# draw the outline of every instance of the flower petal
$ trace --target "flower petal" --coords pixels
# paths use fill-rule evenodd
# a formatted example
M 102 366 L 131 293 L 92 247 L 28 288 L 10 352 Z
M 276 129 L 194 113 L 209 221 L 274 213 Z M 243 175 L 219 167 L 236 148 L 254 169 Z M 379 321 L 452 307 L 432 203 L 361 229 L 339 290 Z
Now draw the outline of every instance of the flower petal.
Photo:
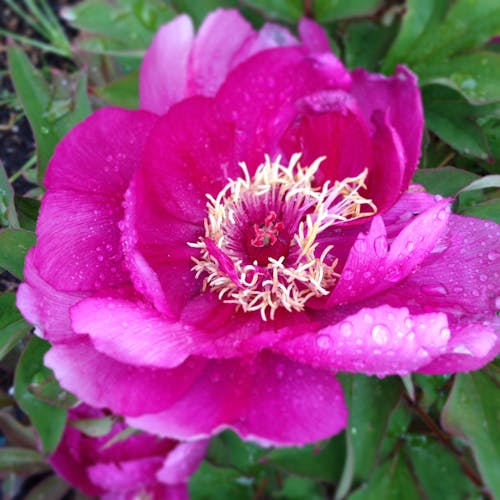
M 76 333 L 87 334 L 98 351 L 118 361 L 133 366 L 169 368 L 178 366 L 186 360 L 195 349 L 199 350 L 211 340 L 210 336 L 186 324 L 169 320 L 159 315 L 157 310 L 141 300 L 128 290 L 106 290 L 80 302 L 71 309 L 72 328 Z
M 157 474 L 157 479 L 162 482 L 168 484 L 175 484 L 187 482 L 189 478 L 196 470 L 199 466 L 208 448 L 209 441 L 202 440 L 190 443 L 179 443 L 168 455 L 164 462 L 162 467 Z
M 179 101 L 187 95 L 187 71 L 189 58 L 194 38 L 194 29 L 191 19 L 185 14 L 179 16 L 159 29 L 146 53 L 141 66 L 139 84 L 140 108 L 159 114 L 165 113 L 169 107 Z
M 273 349 L 297 361 L 338 371 L 359 372 L 371 375 L 385 376 L 392 374 L 405 375 L 423 366 L 440 354 L 447 344 L 450 335 L 446 315 L 442 313 L 413 314 L 405 307 L 392 307 L 383 303 L 377 307 L 374 300 L 373 307 L 356 310 L 354 305 L 338 308 L 323 317 L 323 321 L 330 324 L 318 330 L 316 334 L 307 334 L 277 345 Z
M 106 407 L 118 414 L 135 415 L 162 410 L 178 399 L 191 385 L 205 365 L 205 361 L 201 359 L 190 359 L 178 368 L 167 370 L 145 367 L 136 367 L 121 363 L 96 351 L 89 340 L 79 338 L 73 341 L 54 345 L 45 356 L 45 365 L 52 369 L 62 386 L 87 403 L 99 407 Z
M 424 119 L 421 98 L 416 76 L 403 66 L 398 66 L 394 76 L 388 77 L 378 74 L 370 73 L 360 68 L 352 71 L 352 94 L 356 99 L 368 123 L 376 109 L 388 113 L 389 121 L 400 137 L 405 150 L 407 160 L 403 182 L 404 186 L 407 186 L 417 166 L 420 153 Z
M 198 95 L 212 96 L 216 93 L 230 69 L 234 57 L 246 40 L 253 35 L 254 31 L 250 24 L 245 20 L 237 10 L 232 10 L 217 9 L 206 17 L 199 29 L 192 47 L 189 63 L 189 95 Z
M 300 21 L 298 27 L 301 43 L 305 47 L 311 52 L 323 52 L 330 53 L 331 49 L 328 37 L 325 31 L 321 26 L 321 25 L 311 19 L 303 17 Z
M 127 419 L 130 425 L 157 433 L 184 439 L 194 439 L 211 435 L 225 428 L 232 428 L 245 439 L 251 439 L 263 445 L 298 445 L 326 438 L 340 431 L 346 425 L 347 413 L 340 385 L 331 373 L 296 363 L 280 356 L 263 353 L 254 364 L 243 361 L 238 364 L 235 360 L 213 361 L 184 398 L 164 412 Z
M 24 270 L 25 282 L 19 286 L 17 294 L 17 306 L 28 321 L 36 327 L 35 333 L 52 342 L 63 340 L 73 335 L 70 324 L 69 309 L 79 301 L 88 296 L 88 293 L 80 292 L 61 292 L 55 289 L 41 278 L 33 262 L 33 249 L 27 253 Z

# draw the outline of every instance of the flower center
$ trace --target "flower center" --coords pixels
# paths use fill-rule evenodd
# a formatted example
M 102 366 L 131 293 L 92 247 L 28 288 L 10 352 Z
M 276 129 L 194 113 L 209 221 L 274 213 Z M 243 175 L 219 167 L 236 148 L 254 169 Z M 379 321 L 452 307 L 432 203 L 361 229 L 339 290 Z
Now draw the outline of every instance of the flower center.
M 337 260 L 332 254 L 333 245 L 327 244 L 328 230 L 332 226 L 375 214 L 376 208 L 373 203 L 359 194 L 367 175 L 367 169 L 357 176 L 332 183 L 328 180 L 321 186 L 314 186 L 314 176 L 325 157 L 319 158 L 306 168 L 299 164 L 300 154 L 294 154 L 288 166 L 281 165 L 280 158 L 272 162 L 268 156 L 265 162 L 257 168 L 252 178 L 245 163 L 240 163 L 244 175 L 236 180 L 231 179 L 215 198 L 208 194 L 207 215 L 204 222 L 205 234 L 196 241 L 187 244 L 200 250 L 200 256 L 192 258 L 196 276 L 204 275 L 204 288 L 215 292 L 224 302 L 237 304 L 244 312 L 259 311 L 264 320 L 273 319 L 277 309 L 281 307 L 289 311 L 302 311 L 310 298 L 328 295 L 339 276 L 335 271 Z

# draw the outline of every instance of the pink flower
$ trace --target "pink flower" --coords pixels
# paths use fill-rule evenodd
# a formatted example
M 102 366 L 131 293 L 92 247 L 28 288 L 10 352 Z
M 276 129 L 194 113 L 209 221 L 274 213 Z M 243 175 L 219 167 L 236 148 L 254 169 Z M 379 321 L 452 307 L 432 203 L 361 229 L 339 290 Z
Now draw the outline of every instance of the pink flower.
M 45 360 L 65 387 L 87 403 L 124 415 L 131 426 L 179 439 L 205 438 L 227 427 L 262 444 L 301 444 L 329 437 L 346 426 L 347 411 L 335 371 L 357 372 L 382 376 L 415 372 L 431 374 L 472 370 L 483 366 L 499 352 L 495 298 L 498 279 L 497 224 L 450 214 L 450 200 L 432 196 L 409 184 L 418 162 L 423 123 L 420 95 L 414 74 L 401 66 L 391 78 L 357 69 L 351 73 L 325 48 L 323 31 L 310 21 L 304 23 L 311 44 L 263 50 L 237 65 L 204 96 L 196 95 L 170 105 L 187 94 L 171 81 L 163 115 L 110 108 L 100 110 L 70 132 L 57 148 L 46 177 L 47 188 L 37 229 L 38 243 L 28 256 L 17 303 L 24 314 L 53 345 Z M 213 55 L 210 38 L 199 49 Z M 162 111 L 162 97 L 155 96 L 154 110 Z
M 183 443 L 168 439 L 162 439 L 147 433 L 133 434 L 127 437 L 119 435 L 127 428 L 123 423 L 116 422 L 109 433 L 100 437 L 90 437 L 79 430 L 75 424 L 91 419 L 100 419 L 107 415 L 102 411 L 84 404 L 80 405 L 69 412 L 69 420 L 62 439 L 56 451 L 49 457 L 49 461 L 58 474 L 85 494 L 111 500 L 131 500 L 141 494 L 149 494 L 148 498 L 159 499 L 179 500 L 188 498 L 187 483 L 190 475 L 196 470 L 204 455 L 207 447 L 207 442 Z

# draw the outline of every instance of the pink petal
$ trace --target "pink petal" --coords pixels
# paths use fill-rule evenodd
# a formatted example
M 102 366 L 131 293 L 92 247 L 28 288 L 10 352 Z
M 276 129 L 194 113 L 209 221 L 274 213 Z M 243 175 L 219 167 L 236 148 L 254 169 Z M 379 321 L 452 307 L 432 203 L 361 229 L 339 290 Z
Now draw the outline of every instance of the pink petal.
M 103 489 L 113 493 L 124 492 L 138 492 L 156 483 L 156 473 L 161 468 L 162 462 L 162 457 L 149 457 L 140 459 L 106 463 L 103 462 L 88 466 L 87 470 L 89 477 L 93 483 Z
M 57 190 L 48 192 L 44 197 L 37 227 L 38 242 L 33 255 L 34 264 L 39 270 L 40 276 L 56 289 L 66 291 L 86 291 L 98 289 L 104 286 L 112 286 L 128 281 L 128 273 L 123 264 L 123 258 L 120 246 L 120 233 L 118 225 L 123 210 L 118 200 L 100 195 Z
M 33 258 L 42 278 L 59 290 L 78 291 L 99 289 L 103 283 L 113 286 L 127 280 L 128 274 L 122 265 L 122 257 L 119 241 L 118 223 L 122 216 L 122 197 L 134 170 L 139 163 L 144 143 L 156 117 L 148 113 L 127 111 L 113 108 L 106 108 L 95 113 L 72 130 L 57 147 L 46 176 L 46 184 L 49 191 L 42 201 L 42 208 L 37 229 L 38 241 Z
M 189 62 L 189 95 L 197 95 L 214 96 L 228 73 L 235 55 L 243 44 L 254 32 L 251 26 L 241 15 L 238 10 L 229 10 L 217 9 L 206 17 L 199 29 L 192 47 Z
M 317 23 L 311 19 L 307 18 L 302 18 L 299 23 L 298 28 L 302 45 L 310 52 L 325 52 L 330 53 L 331 51 L 330 43 L 327 35 L 324 29 Z
M 277 345 L 273 349 L 297 361 L 338 371 L 360 372 L 371 375 L 385 376 L 392 374 L 405 375 L 425 365 L 445 349 L 449 338 L 449 330 L 446 315 L 442 313 L 413 314 L 405 307 L 392 307 L 379 300 L 372 300 L 373 307 L 356 310 L 355 305 L 337 308 L 322 318 L 329 325 L 318 330 L 316 334 L 307 334 Z
M 168 484 L 174 484 L 187 482 L 189 478 L 198 468 L 208 448 L 209 442 L 203 440 L 190 443 L 180 443 L 169 453 L 164 462 L 162 467 L 157 473 L 157 479 L 162 482 Z
M 247 362 L 237 363 L 233 360 L 221 361 L 212 361 L 210 366 L 184 398 L 164 412 L 128 419 L 130 425 L 146 429 L 159 434 L 192 439 L 211 435 L 224 428 L 232 428 L 245 439 L 251 439 L 265 445 L 299 445 L 323 439 L 336 433 L 346 426 L 347 413 L 340 385 L 330 373 L 293 362 L 285 358 L 267 353 L 260 356 L 253 365 Z
M 97 111 L 72 129 L 57 146 L 48 168 L 44 183 L 49 191 L 60 190 L 67 190 L 121 199 L 135 170 L 140 162 L 143 148 L 150 131 L 157 119 L 155 115 L 142 111 L 131 111 L 118 108 L 104 108 Z
M 139 91 L 141 108 L 159 114 L 165 113 L 169 107 L 187 96 L 187 70 L 189 58 L 194 38 L 194 29 L 190 18 L 184 14 L 178 16 L 170 22 L 162 26 L 155 36 L 151 45 L 147 51 L 143 60 L 140 71 Z
M 339 180 L 356 175 L 366 168 L 371 166 L 373 162 L 371 142 L 366 125 L 357 108 L 356 103 L 348 93 L 336 90 L 318 92 L 309 95 L 299 100 L 296 105 L 298 114 L 281 140 L 281 147 L 288 157 L 297 152 L 302 152 L 301 163 L 308 166 L 320 156 L 326 156 L 315 179 L 319 184 L 329 180 Z
M 274 23 L 266 23 L 258 32 L 247 38 L 233 58 L 232 63 L 232 68 L 236 67 L 240 63 L 261 51 L 273 48 L 287 46 L 294 46 L 299 44 L 298 40 L 286 29 Z
M 337 304 L 349 301 L 356 301 L 379 293 L 389 288 L 409 275 L 431 252 L 445 228 L 449 215 L 449 204 L 448 200 L 442 200 L 429 209 L 417 216 L 401 230 L 389 246 L 385 226 L 380 216 L 375 216 L 367 234 L 360 233 L 351 249 L 340 278 L 333 290 L 321 307 L 328 308 Z M 313 306 L 321 306 L 316 302 Z
M 44 280 L 40 276 L 33 262 L 34 249 L 27 253 L 24 270 L 25 282 L 19 286 L 17 294 L 17 306 L 28 321 L 35 326 L 35 333 L 52 342 L 62 340 L 72 335 L 69 314 L 69 308 L 87 296 L 87 293 L 79 292 L 61 292 L 56 290 Z
M 389 122 L 397 132 L 400 137 L 405 150 L 407 160 L 403 182 L 403 186 L 407 186 L 417 166 L 420 155 L 421 142 L 423 131 L 423 111 L 420 93 L 415 75 L 403 66 L 398 66 L 395 75 L 391 77 L 370 73 L 360 68 L 352 72 L 352 93 L 358 102 L 360 108 L 365 115 L 365 119 L 369 122 L 374 112 L 378 110 L 388 113 Z
M 108 290 L 80 302 L 71 309 L 72 328 L 76 333 L 87 334 L 97 350 L 113 359 L 132 366 L 171 368 L 178 366 L 187 359 L 194 349 L 199 350 L 211 340 L 210 336 L 183 323 L 168 320 L 158 314 L 158 311 L 129 292 Z
M 273 156 L 278 152 L 277 143 L 296 115 L 295 101 L 308 94 L 325 89 L 348 89 L 350 84 L 350 75 L 332 54 L 326 54 L 306 56 L 303 49 L 291 47 L 268 50 L 260 53 L 241 64 L 231 72 L 219 91 L 216 98 L 223 118 L 236 123 L 238 128 L 238 159 L 246 161 L 251 169 L 262 163 L 265 152 Z
M 99 407 L 106 407 L 118 414 L 137 415 L 149 412 L 160 411 L 174 402 L 190 387 L 206 363 L 200 359 L 190 359 L 178 368 L 167 370 L 145 367 L 136 367 L 116 361 L 96 351 L 90 342 L 83 338 L 68 342 L 54 345 L 45 357 L 45 364 L 52 369 L 62 386 L 87 403 Z

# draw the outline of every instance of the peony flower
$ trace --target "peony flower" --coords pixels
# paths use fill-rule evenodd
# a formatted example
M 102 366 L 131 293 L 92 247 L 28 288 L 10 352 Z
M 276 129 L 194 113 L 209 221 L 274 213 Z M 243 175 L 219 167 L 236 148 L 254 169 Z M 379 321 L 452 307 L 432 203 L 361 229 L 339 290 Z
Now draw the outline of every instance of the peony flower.
M 335 373 L 341 371 L 381 376 L 415 372 L 432 374 L 474 370 L 489 362 L 499 351 L 495 298 L 498 279 L 497 243 L 499 228 L 496 223 L 450 214 L 450 200 L 431 195 L 409 184 L 419 158 L 423 125 L 421 99 L 415 76 L 402 66 L 390 78 L 357 69 L 350 74 L 321 40 L 327 39 L 319 26 L 305 20 L 310 44 L 262 50 L 236 65 L 205 94 L 186 97 L 184 74 L 180 89 L 171 81 L 164 106 L 158 93 L 153 109 L 165 115 L 111 108 L 99 110 L 71 131 L 58 146 L 45 178 L 46 191 L 37 228 L 38 244 L 26 257 L 25 282 L 18 291 L 18 305 L 25 316 L 52 345 L 45 359 L 63 386 L 88 403 L 124 415 L 130 425 L 161 435 L 190 440 L 210 436 L 224 428 L 234 429 L 240 436 L 263 444 L 298 445 L 327 438 L 345 428 L 348 411 Z M 142 86 L 141 102 L 145 105 L 149 86 Z
M 74 424 L 91 419 L 98 419 L 106 416 L 104 412 L 83 403 L 69 412 L 69 420 L 62 439 L 56 451 L 49 457 L 49 461 L 59 475 L 87 495 L 110 500 L 115 499 L 151 498 L 179 500 L 188 498 L 187 481 L 189 477 L 196 469 L 204 456 L 208 442 L 183 443 L 143 433 L 120 437 L 119 434 L 127 428 L 123 423 L 116 422 L 109 433 L 100 437 L 90 437 L 79 430 Z

